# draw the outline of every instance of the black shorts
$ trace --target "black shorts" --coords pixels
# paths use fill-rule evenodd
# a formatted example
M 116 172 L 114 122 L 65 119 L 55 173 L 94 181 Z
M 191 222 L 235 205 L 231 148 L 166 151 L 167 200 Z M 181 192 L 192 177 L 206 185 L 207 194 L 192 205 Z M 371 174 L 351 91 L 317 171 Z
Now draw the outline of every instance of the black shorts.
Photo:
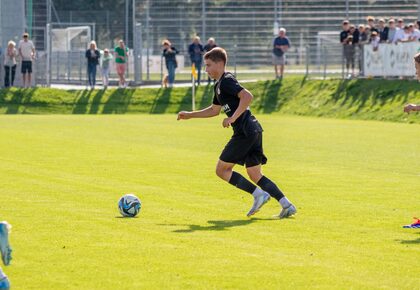
M 22 61 L 21 72 L 23 74 L 28 73 L 32 73 L 32 61 Z
M 238 135 L 234 135 L 227 144 L 221 154 L 219 158 L 225 162 L 238 164 L 243 165 L 247 167 L 252 167 L 261 164 L 266 164 L 267 159 L 263 152 L 262 139 L 262 132 L 246 136 L 242 134 Z

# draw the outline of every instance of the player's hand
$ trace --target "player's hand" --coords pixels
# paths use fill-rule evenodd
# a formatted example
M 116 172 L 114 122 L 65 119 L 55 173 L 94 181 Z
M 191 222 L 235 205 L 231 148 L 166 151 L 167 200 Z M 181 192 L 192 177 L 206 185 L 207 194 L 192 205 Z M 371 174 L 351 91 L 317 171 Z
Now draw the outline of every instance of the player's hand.
M 177 120 L 181 120 L 184 119 L 186 120 L 191 118 L 190 116 L 190 112 L 185 111 L 181 111 L 178 113 Z
M 224 126 L 222 127 L 228 128 L 233 122 L 234 124 L 234 122 L 233 118 L 229 117 L 230 118 L 225 118 L 223 121 L 222 125 Z

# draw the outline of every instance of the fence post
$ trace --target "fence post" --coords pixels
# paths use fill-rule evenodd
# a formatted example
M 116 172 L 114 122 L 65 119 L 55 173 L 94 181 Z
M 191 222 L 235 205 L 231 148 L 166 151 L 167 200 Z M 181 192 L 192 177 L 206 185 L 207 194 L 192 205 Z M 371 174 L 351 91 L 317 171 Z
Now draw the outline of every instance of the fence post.
M 342 79 L 344 79 L 345 75 L 344 77 L 345 71 L 344 72 L 345 65 L 345 58 L 344 60 L 345 56 L 344 49 L 344 45 L 342 45 L 342 57 L 341 55 L 342 63 Z
M 234 47 L 234 74 L 237 78 L 237 60 L 236 62 L 237 58 L 237 45 L 235 42 Z
M 141 23 L 136 23 L 135 26 L 133 38 L 134 42 L 133 56 L 134 64 L 134 81 L 136 85 L 141 83 L 142 81 L 142 54 L 141 27 Z
M 51 53 L 52 49 L 51 44 L 51 24 L 49 23 L 48 22 L 46 26 L 47 34 L 46 32 L 47 39 L 46 44 L 47 44 L 46 63 L 46 83 L 47 87 L 50 87 L 51 85 Z
M 306 52 L 305 50 L 305 60 L 306 70 L 305 77 L 307 78 L 309 75 L 309 54 L 310 48 L 309 50 L 309 45 L 306 45 L 305 48 Z
M 322 56 L 324 65 L 323 72 L 323 78 L 325 81 L 326 77 L 327 63 L 327 58 L 326 47 L 324 46 L 322 46 Z

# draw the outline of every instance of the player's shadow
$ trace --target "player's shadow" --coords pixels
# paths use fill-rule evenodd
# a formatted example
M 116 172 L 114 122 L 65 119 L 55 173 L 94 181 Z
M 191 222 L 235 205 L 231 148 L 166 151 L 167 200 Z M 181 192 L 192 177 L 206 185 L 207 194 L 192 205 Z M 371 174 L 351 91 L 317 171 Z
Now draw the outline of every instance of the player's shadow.
M 226 230 L 230 228 L 249 225 L 250 224 L 259 221 L 266 221 L 275 220 L 273 219 L 272 219 L 250 218 L 252 219 L 230 220 L 209 220 L 208 222 L 209 226 L 195 225 L 184 225 L 188 227 L 187 229 L 181 229 L 175 230 L 172 232 L 179 233 L 189 233 L 199 231 L 221 231 Z M 178 225 L 173 225 L 176 226 L 180 226 Z
M 420 244 L 420 237 L 416 238 L 418 239 L 410 240 L 396 240 L 398 241 L 402 244 Z M 419 235 L 420 235 L 420 232 L 416 233 Z

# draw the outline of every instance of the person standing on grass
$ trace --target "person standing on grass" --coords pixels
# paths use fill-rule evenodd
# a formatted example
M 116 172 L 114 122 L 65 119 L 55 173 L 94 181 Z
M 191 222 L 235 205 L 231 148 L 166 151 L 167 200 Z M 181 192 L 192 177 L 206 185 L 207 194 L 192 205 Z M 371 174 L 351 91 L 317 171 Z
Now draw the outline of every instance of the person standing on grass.
M 106 89 L 107 88 L 109 83 L 110 63 L 111 62 L 113 58 L 112 54 L 109 53 L 109 49 L 107 48 L 105 48 L 103 52 L 103 54 L 101 58 L 101 70 L 103 82 L 104 89 Z
M 188 50 L 190 57 L 191 62 L 192 66 L 194 63 L 198 76 L 196 81 L 195 79 L 196 85 L 200 85 L 201 77 L 201 71 L 203 54 L 204 50 L 203 46 L 200 41 L 200 38 L 196 35 L 193 39 L 192 43 L 189 45 Z
M 211 50 L 216 47 L 217 47 L 217 45 L 214 38 L 212 37 L 210 37 L 207 42 L 207 43 L 204 47 L 204 53 L 205 53 Z M 209 75 L 208 78 L 208 83 L 206 84 L 210 85 L 212 80 L 211 79 Z M 213 79 L 213 83 L 215 82 Z
M 9 41 L 8 44 L 7 49 L 4 55 L 4 63 L 5 75 L 4 84 L 6 88 L 14 85 L 15 74 L 16 70 L 16 61 L 17 51 L 15 47 L 15 45 L 16 45 L 14 41 Z
M 163 56 L 165 60 L 165 64 L 168 72 L 168 78 L 169 88 L 172 88 L 174 84 L 175 78 L 175 71 L 178 65 L 177 63 L 176 56 L 179 52 L 171 43 L 170 41 L 166 39 L 162 42 L 163 48 L 162 56 Z
M 285 64 L 286 64 L 285 58 L 285 54 L 290 47 L 290 41 L 286 35 L 286 29 L 284 28 L 280 28 L 279 31 L 278 37 L 275 38 L 273 44 L 273 51 L 272 49 L 273 56 L 272 56 L 275 73 L 276 79 L 282 79 L 283 77 Z
M 19 54 L 22 60 L 21 70 L 23 83 L 23 88 L 27 88 L 31 86 L 32 63 L 32 62 L 35 58 L 35 47 L 33 43 L 29 38 L 29 34 L 24 32 L 23 37 L 22 41 L 21 39 L 18 46 Z
M 414 56 L 414 59 L 416 72 L 417 80 L 420 81 L 420 52 Z M 420 111 L 420 105 L 412 104 L 406 104 L 404 108 L 404 112 L 409 113 L 412 111 L 416 111 L 414 112 Z
M 12 250 L 9 244 L 9 240 L 8 238 L 11 227 L 7 222 L 3 221 L 1 222 L 0 223 L 0 252 L 2 260 L 4 265 L 7 266 L 10 264 Z M 10 283 L 7 276 L 4 273 L 0 267 L 0 290 L 6 290 L 10 289 Z
M 261 166 L 267 162 L 267 159 L 263 152 L 262 139 L 262 134 L 263 130 L 260 124 L 252 114 L 249 108 L 253 98 L 251 93 L 240 85 L 233 74 L 224 70 L 227 62 L 227 56 L 226 52 L 223 48 L 217 47 L 208 52 L 204 55 L 204 59 L 206 67 L 206 71 L 209 76 L 217 80 L 214 86 L 214 95 L 212 105 L 202 110 L 196 111 L 182 111 L 178 113 L 177 120 L 185 120 L 193 118 L 207 118 L 219 115 L 222 107 L 227 116 L 222 123 L 223 127 L 227 128 L 232 126 L 233 130 L 233 135 L 225 147 L 220 156 L 216 169 L 217 176 L 236 187 L 251 194 L 254 199 L 253 205 L 246 216 L 253 216 L 270 199 L 270 195 L 278 201 L 282 209 L 276 217 L 285 218 L 292 216 L 297 212 L 295 207 L 284 195 L 275 183 L 262 174 Z M 254 184 L 232 169 L 236 164 L 245 165 L 249 178 L 256 184 Z
M 119 40 L 119 45 L 114 49 L 115 55 L 116 68 L 118 76 L 119 76 L 119 87 L 122 88 L 128 87 L 125 78 L 125 74 L 126 66 L 128 55 L 128 49 L 125 45 L 123 40 Z
M 96 75 L 97 65 L 99 64 L 100 54 L 95 41 L 91 41 L 89 49 L 86 50 L 85 56 L 87 59 L 87 63 L 88 79 L 91 89 L 95 89 L 96 79 Z

